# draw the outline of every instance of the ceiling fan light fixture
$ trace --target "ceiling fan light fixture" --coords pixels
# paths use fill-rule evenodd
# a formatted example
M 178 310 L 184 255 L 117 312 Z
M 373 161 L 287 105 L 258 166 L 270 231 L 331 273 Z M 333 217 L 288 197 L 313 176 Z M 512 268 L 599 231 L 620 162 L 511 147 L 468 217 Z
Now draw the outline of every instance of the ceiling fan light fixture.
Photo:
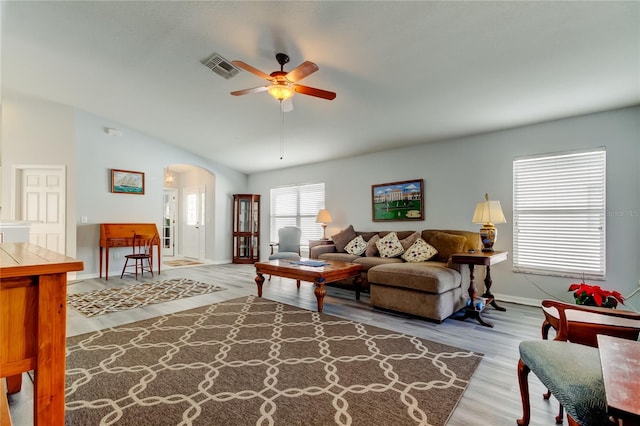
M 268 87 L 268 93 L 272 96 L 277 100 L 281 102 L 292 97 L 295 93 L 294 88 L 289 85 L 285 83 L 278 83 L 272 85 Z

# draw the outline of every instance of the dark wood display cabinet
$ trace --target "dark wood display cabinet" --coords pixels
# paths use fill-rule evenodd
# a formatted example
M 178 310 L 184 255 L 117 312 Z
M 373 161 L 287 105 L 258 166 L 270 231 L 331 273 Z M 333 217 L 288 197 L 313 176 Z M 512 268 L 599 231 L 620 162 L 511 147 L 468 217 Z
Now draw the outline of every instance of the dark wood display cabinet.
M 258 262 L 260 257 L 260 195 L 254 194 L 234 194 L 233 209 L 233 263 L 245 264 Z

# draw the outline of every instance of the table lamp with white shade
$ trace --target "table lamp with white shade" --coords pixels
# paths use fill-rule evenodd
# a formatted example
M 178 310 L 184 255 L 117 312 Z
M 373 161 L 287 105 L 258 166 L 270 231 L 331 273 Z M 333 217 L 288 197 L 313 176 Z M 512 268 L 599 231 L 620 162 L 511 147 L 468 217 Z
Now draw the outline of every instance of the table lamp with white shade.
M 326 230 L 327 224 L 332 222 L 332 218 L 330 213 L 329 211 L 325 209 L 321 209 L 318 213 L 316 220 L 316 223 L 320 223 L 322 225 L 323 229 L 323 235 L 322 240 L 327 240 L 326 234 Z
M 483 224 L 483 226 L 480 230 L 481 239 L 483 244 L 482 252 L 494 252 L 493 246 L 497 238 L 497 230 L 494 225 L 494 223 L 506 223 L 506 219 L 504 215 L 499 201 L 489 200 L 488 194 L 485 194 L 485 201 L 479 202 L 477 203 L 473 217 L 471 222 L 478 224 Z

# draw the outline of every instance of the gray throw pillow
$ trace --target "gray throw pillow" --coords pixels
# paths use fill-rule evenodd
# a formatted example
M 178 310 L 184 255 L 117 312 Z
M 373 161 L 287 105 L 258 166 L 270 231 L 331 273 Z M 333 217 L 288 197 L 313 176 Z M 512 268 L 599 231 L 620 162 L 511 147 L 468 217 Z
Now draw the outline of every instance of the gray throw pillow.
M 378 256 L 379 252 L 376 243 L 380 237 L 376 234 L 370 238 L 367 244 L 367 247 L 365 251 L 365 256 L 368 257 L 373 257 Z
M 420 238 L 420 234 L 418 232 L 414 232 L 414 233 L 405 238 L 400 240 L 400 242 L 403 247 L 405 251 L 410 247 Z
M 337 252 L 345 252 L 345 248 L 347 244 L 357 236 L 357 235 L 352 225 L 348 225 L 350 226 L 339 232 L 331 237 L 334 243 Z

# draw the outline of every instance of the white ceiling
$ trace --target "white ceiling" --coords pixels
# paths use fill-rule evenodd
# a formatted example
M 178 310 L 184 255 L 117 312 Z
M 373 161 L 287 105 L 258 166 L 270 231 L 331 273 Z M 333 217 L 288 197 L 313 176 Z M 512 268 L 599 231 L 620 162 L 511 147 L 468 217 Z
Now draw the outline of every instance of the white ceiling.
M 85 110 L 247 173 L 268 170 L 434 141 L 615 108 L 640 104 L 640 3 L 636 1 L 614 2 L 549 1 L 437 2 L 182 2 L 124 1 L 86 2 L 2 2 L 2 93 L 21 92 Z M 321 68 L 301 83 L 338 93 L 333 101 L 295 94 L 293 111 L 284 115 L 284 158 L 280 161 L 281 119 L 279 105 L 265 92 L 233 98 L 228 92 L 262 85 L 264 81 L 246 71 L 227 81 L 200 63 L 215 52 L 230 60 L 241 60 L 265 72 L 278 70 L 275 52 L 285 52 L 292 58 L 285 71 L 309 59 Z

